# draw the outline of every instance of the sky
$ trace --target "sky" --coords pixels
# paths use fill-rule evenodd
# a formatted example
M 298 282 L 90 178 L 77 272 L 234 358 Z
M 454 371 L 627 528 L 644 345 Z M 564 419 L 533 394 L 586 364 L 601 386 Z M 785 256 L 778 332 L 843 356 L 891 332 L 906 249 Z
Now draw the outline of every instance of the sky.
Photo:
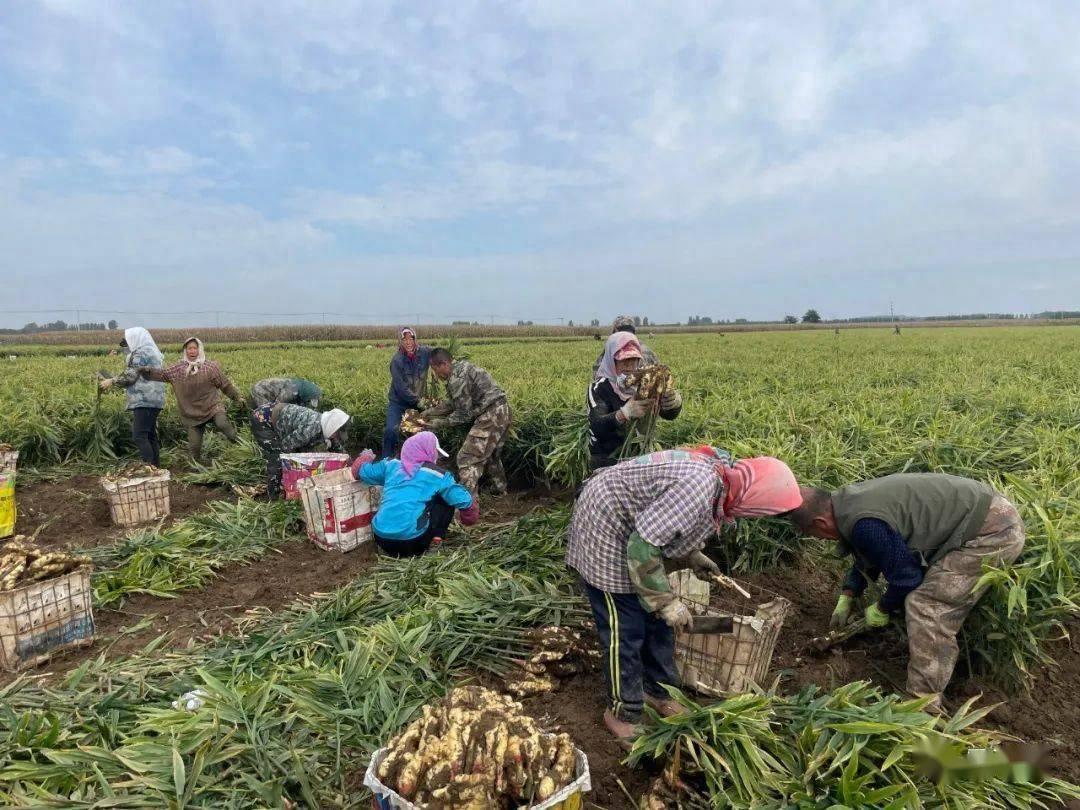
M 776 319 L 814 307 L 826 317 L 989 311 L 1016 313 L 1080 307 L 1080 5 L 1074 2 L 618 2 L 567 0 L 455 3 L 31 0 L 0 5 L 0 327 L 64 317 L 166 326 L 258 323 L 608 320 L 623 312 L 671 322 L 689 317 Z

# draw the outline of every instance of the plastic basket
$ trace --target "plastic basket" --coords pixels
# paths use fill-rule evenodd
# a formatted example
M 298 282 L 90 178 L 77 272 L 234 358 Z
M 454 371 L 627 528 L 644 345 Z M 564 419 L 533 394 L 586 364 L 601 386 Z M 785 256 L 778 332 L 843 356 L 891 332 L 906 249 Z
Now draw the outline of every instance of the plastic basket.
M 348 466 L 349 458 L 348 454 L 322 452 L 320 453 L 303 453 L 281 454 L 282 486 L 286 499 L 293 500 L 300 499 L 298 488 L 299 482 L 316 474 L 321 474 L 341 469 Z
M 710 599 L 707 589 L 703 600 L 700 591 L 691 594 L 683 583 L 689 582 L 689 571 L 672 576 L 673 589 L 697 615 L 732 616 L 734 628 L 732 633 L 677 633 L 675 640 L 675 661 L 684 685 L 702 694 L 716 696 L 747 691 L 753 684 L 762 685 L 769 670 L 777 639 L 791 607 L 790 601 L 779 595 L 755 586 L 743 585 L 751 595 L 750 601 L 730 589 L 712 588 L 715 593 Z
M 9 474 L 14 475 L 16 471 L 19 454 L 19 450 L 0 450 L 0 474 Z
M 575 780 L 542 803 L 528 806 L 533 810 L 580 810 L 583 806 L 583 795 L 591 790 L 591 776 L 586 755 L 580 749 L 575 747 Z M 415 804 L 402 797 L 393 790 L 381 783 L 377 775 L 378 768 L 387 753 L 388 748 L 381 748 L 374 753 L 364 777 L 364 784 L 373 793 L 372 806 L 378 810 L 422 810 L 421 806 Z
M 42 663 L 63 650 L 92 644 L 94 639 L 94 622 L 92 608 L 91 567 L 86 565 L 74 571 L 48 580 L 28 583 L 7 591 L 0 591 L 0 669 L 13 672 Z
M 115 481 L 103 478 L 102 485 L 107 495 L 112 520 L 114 524 L 121 526 L 131 526 L 158 520 L 171 514 L 169 483 L 172 475 L 166 470 L 162 470 L 159 475 Z
M 370 487 L 360 482 L 352 481 L 348 470 L 341 470 L 309 477 L 298 481 L 298 488 L 303 507 L 308 536 L 314 544 L 325 550 L 347 552 L 372 539 L 373 535 L 371 525 L 373 514 Z

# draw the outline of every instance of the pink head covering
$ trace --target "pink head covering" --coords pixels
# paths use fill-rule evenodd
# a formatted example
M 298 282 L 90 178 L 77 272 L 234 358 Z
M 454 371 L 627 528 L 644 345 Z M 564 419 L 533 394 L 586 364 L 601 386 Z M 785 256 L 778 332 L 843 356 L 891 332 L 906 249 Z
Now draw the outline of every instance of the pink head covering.
M 717 506 L 717 521 L 731 523 L 738 517 L 759 517 L 777 515 L 791 510 L 801 505 L 802 497 L 794 474 L 784 462 L 772 457 L 756 457 L 738 461 L 734 465 L 718 467 L 725 481 L 725 495 L 722 503 Z
M 615 393 L 625 401 L 633 395 L 633 391 L 620 386 L 616 366 L 616 356 L 629 347 L 636 348 L 640 357 L 640 344 L 635 335 L 628 332 L 615 332 L 608 337 L 605 346 L 604 354 L 597 372 L 597 379 L 606 379 L 610 382 Z
M 406 476 L 411 478 L 423 463 L 435 463 L 440 455 L 444 457 L 449 456 L 440 446 L 436 435 L 429 431 L 423 431 L 412 436 L 403 443 L 401 451 L 401 460 Z

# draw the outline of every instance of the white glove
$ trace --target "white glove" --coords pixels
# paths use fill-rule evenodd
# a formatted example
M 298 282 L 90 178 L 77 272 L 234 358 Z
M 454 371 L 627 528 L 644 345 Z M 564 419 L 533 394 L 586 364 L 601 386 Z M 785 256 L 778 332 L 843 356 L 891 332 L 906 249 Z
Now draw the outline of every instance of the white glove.
M 675 389 L 669 389 L 664 392 L 660 399 L 660 406 L 662 410 L 669 411 L 677 409 L 682 406 L 682 398 L 680 392 Z
M 680 599 L 673 599 L 662 608 L 659 612 L 660 616 L 666 624 L 676 631 L 682 630 L 689 631 L 693 625 L 693 616 L 685 604 Z
M 645 416 L 648 411 L 650 403 L 645 400 L 640 400 L 630 399 L 622 406 L 617 413 L 621 415 L 620 421 L 625 422 L 639 419 Z

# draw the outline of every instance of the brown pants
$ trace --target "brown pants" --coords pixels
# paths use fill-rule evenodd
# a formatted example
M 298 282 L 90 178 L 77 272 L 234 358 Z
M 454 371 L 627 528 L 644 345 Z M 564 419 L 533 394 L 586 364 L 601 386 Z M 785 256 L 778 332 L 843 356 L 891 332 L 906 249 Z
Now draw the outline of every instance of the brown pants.
M 191 459 L 198 464 L 202 464 L 202 453 L 203 441 L 206 428 L 211 423 L 224 435 L 229 442 L 234 443 L 238 441 L 237 430 L 229 420 L 227 415 L 223 410 L 213 416 L 211 420 L 198 425 L 187 428 L 188 438 L 188 449 Z
M 921 585 L 907 597 L 905 605 L 910 657 L 907 680 L 907 691 L 921 695 L 942 693 L 951 678 L 958 656 L 957 635 L 963 623 L 985 590 L 974 590 L 983 573 L 984 565 L 999 566 L 1013 561 L 1021 554 L 1025 539 L 1024 523 L 1015 507 L 1000 494 L 995 494 L 985 523 L 977 536 L 962 547 L 946 555 L 928 569 Z
M 482 474 L 486 472 L 496 492 L 506 492 L 507 481 L 501 455 L 512 420 L 512 414 L 508 404 L 503 401 L 495 404 L 477 417 L 457 455 L 457 462 L 460 481 L 475 497 Z

